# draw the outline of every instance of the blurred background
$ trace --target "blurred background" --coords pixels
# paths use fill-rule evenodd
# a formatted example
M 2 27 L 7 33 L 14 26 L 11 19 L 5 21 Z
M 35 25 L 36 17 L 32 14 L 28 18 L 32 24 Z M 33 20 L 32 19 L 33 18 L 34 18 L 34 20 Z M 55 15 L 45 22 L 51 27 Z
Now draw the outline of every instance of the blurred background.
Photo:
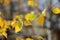
M 0 32 L 1 36 L 0 40 L 60 40 L 60 0 L 0 0 L 0 24 L 1 22 L 0 27 L 0 31 L 2 30 L 2 29 L 7 29 L 8 28 L 9 30 L 4 31 L 4 30 L 1 32 L 3 33 Z M 7 38 L 5 39 L 3 35 L 4 35 L 4 34 L 6 35 L 7 33 Z M 6 34 L 5 33 L 4 32 L 8 31 Z M 3 23 L 6 22 L 6 24 Z M 8 26 L 7 25 L 8 23 Z

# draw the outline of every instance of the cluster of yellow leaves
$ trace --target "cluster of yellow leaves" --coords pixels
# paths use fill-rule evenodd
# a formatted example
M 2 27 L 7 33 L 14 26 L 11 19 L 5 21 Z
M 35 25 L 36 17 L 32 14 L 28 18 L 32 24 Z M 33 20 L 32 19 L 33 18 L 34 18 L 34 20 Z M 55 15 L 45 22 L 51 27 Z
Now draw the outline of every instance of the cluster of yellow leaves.
M 20 32 L 22 28 L 22 23 L 21 23 L 21 27 L 20 24 L 21 21 L 22 22 L 20 19 L 20 21 L 16 21 L 16 19 L 16 18 L 20 18 L 17 16 L 17 17 L 13 19 L 15 20 L 11 21 L 3 20 L 1 16 L 0 19 L 0 34 L 4 35 L 7 39 L 7 32 L 6 34 L 7 28 L 10 28 L 9 25 L 13 26 L 11 27 L 14 28 L 15 28 L 15 33 Z M 14 29 L 12 29 L 12 30 L 13 30 Z
M 15 33 L 19 32 L 20 30 L 19 23 L 18 22 L 14 22 L 12 25 L 13 28 L 15 28 Z
M 21 16 L 16 16 L 13 20 L 11 24 L 13 29 L 14 27 L 15 29 L 15 33 L 20 32 L 22 28 L 22 21 L 20 17 Z M 21 22 L 21 26 L 20 24 Z
M 6 27 L 7 29 L 8 27 L 8 22 L 7 21 L 2 19 L 2 17 L 0 17 L 0 34 L 4 35 L 7 39 Z
M 25 16 L 26 21 L 24 21 L 24 23 L 26 26 L 31 25 L 33 25 L 29 22 L 35 20 L 36 16 L 34 13 L 35 12 L 30 12 L 32 13 L 27 13 Z M 40 26 L 43 26 L 45 17 L 46 17 L 46 9 L 44 9 L 41 14 L 37 17 L 37 21 Z

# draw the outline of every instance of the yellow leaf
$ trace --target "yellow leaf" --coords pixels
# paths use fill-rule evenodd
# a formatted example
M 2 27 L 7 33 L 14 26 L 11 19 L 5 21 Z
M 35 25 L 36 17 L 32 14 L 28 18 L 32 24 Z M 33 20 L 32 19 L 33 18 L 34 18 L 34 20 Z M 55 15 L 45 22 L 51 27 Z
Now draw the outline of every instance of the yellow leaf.
M 15 33 L 19 32 L 20 30 L 21 32 L 22 27 L 22 23 L 21 25 L 19 21 L 13 21 L 11 24 L 12 28 L 15 28 Z
M 2 34 L 3 30 L 1 28 L 0 30 L 0 34 Z
M 1 16 L 0 19 L 0 26 L 3 27 L 3 21 Z
M 16 25 L 14 21 L 11 23 L 12 28 L 14 28 Z
M 5 32 L 1 33 L 7 38 L 7 33 Z
M 59 14 L 60 13 L 60 9 L 59 8 L 55 8 L 52 10 L 54 14 Z
M 9 23 L 7 22 L 9 21 L 5 20 L 3 21 L 4 27 L 4 28 L 8 28 Z
M 19 23 L 17 22 L 13 24 L 13 26 L 15 29 L 15 33 L 19 32 L 21 30 L 19 26 Z
M 7 29 L 6 31 L 6 27 L 5 25 L 3 29 L 2 27 L 2 35 L 4 35 L 7 39 L 7 32 L 6 34 Z
M 26 38 L 26 40 L 34 40 L 31 38 Z
M 0 25 L 2 28 L 3 26 L 3 22 L 1 20 Z
M 41 36 L 36 37 L 39 39 L 43 39 L 43 37 Z
M 20 30 L 19 26 L 17 24 L 15 28 L 15 33 L 19 32 Z
M 37 19 L 38 24 L 41 26 L 43 26 L 44 22 L 44 16 L 39 16 Z
M 28 0 L 28 6 L 33 6 L 34 4 L 34 0 Z
M 26 14 L 25 18 L 26 20 L 30 20 L 31 21 L 35 19 L 36 15 L 29 13 L 27 14 Z
M 25 20 L 24 23 L 25 26 L 32 25 L 29 21 Z

